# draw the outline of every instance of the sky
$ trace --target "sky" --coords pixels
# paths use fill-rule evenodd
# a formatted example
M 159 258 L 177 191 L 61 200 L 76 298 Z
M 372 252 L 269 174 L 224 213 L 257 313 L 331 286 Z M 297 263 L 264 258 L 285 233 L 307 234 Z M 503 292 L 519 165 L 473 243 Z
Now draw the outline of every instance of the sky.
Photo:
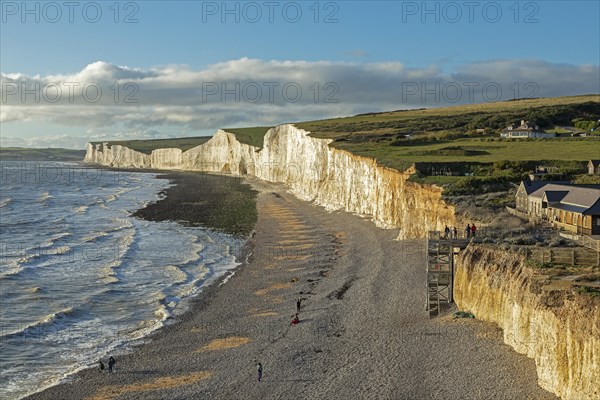
M 351 115 L 359 113 L 539 97 L 600 93 L 600 2 L 592 1 L 177 1 L 0 1 L 0 146 L 84 148 L 87 141 L 212 135 L 217 129 L 250 126 L 270 126 L 290 122 Z

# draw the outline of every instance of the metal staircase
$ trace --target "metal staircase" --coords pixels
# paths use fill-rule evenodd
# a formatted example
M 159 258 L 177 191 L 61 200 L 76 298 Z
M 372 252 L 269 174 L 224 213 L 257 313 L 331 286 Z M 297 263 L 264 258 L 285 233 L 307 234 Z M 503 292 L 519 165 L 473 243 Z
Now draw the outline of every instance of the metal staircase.
M 426 309 L 430 317 L 439 316 L 443 307 L 449 305 L 453 300 L 452 295 L 453 273 L 453 246 L 451 241 L 441 239 L 440 232 L 436 231 L 429 232 L 427 243 L 427 302 Z

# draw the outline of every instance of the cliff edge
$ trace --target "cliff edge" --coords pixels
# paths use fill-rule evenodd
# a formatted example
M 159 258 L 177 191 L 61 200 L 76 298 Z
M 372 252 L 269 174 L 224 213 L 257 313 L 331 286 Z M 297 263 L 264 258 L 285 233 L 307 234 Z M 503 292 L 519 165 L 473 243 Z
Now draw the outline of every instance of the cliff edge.
M 143 168 L 228 173 L 236 175 L 251 175 L 267 181 L 283 183 L 300 199 L 314 202 L 331 210 L 338 210 L 371 216 L 376 225 L 383 228 L 400 228 L 398 239 L 425 237 L 429 230 L 442 230 L 446 224 L 452 226 L 456 225 L 454 207 L 442 200 L 442 189 L 434 186 L 422 185 L 407 180 L 414 171 L 401 172 L 378 165 L 376 160 L 351 154 L 345 151 L 329 147 L 330 139 L 321 139 L 310 137 L 308 132 L 287 123 L 268 130 L 265 135 L 262 149 L 238 141 L 234 134 L 220 130 L 206 143 L 185 151 L 174 148 L 156 149 L 150 154 L 145 154 L 120 145 L 88 144 L 84 162 L 119 168 Z

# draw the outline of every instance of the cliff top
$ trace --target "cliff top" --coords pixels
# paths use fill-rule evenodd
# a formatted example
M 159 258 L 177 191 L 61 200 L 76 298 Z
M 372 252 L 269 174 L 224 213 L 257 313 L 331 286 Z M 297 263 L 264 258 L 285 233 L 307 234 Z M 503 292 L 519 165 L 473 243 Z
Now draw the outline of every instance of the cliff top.
M 594 137 L 571 137 L 572 132 L 579 130 L 572 127 L 574 121 L 578 120 L 594 122 L 600 120 L 600 94 L 540 99 L 529 99 L 491 103 L 464 105 L 450 107 L 363 114 L 350 117 L 304 122 L 295 125 L 310 132 L 312 137 L 333 139 L 331 146 L 364 156 L 376 158 L 379 163 L 391 168 L 402 170 L 414 163 L 436 163 L 470 162 L 488 163 L 503 160 L 588 160 L 598 156 L 597 147 L 589 146 L 589 140 L 600 140 L 599 132 L 587 132 Z M 537 122 L 547 132 L 556 133 L 559 137 L 548 139 L 504 139 L 498 134 L 508 126 L 523 119 Z M 535 145 L 523 142 L 536 141 Z
M 264 137 L 267 131 L 274 127 L 251 127 L 249 128 L 232 128 L 222 129 L 225 131 L 234 134 L 239 142 L 257 147 L 262 150 Z
M 177 148 L 185 151 L 205 143 L 212 138 L 209 135 L 204 137 L 188 137 L 164 139 L 138 140 L 111 141 L 107 141 L 109 147 L 113 145 L 120 145 L 145 154 L 151 154 L 153 150 L 161 148 Z M 89 142 L 93 145 L 99 144 L 103 142 Z

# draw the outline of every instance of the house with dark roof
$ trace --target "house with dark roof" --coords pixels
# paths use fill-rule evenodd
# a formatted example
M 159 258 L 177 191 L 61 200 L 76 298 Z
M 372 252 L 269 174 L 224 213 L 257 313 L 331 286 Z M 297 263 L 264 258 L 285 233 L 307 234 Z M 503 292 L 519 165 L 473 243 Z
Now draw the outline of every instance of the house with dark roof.
M 600 159 L 598 160 L 589 160 L 588 165 L 588 174 L 591 175 L 600 175 Z
M 501 137 L 508 138 L 524 139 L 531 138 L 551 138 L 556 137 L 556 133 L 550 133 L 546 132 L 533 122 L 522 120 L 521 125 L 511 124 L 501 132 Z
M 516 193 L 516 209 L 521 212 L 531 215 L 537 215 L 539 210 L 541 210 L 541 197 L 530 197 L 530 195 L 545 186 L 550 184 L 567 185 L 571 183 L 567 181 L 539 181 L 522 181 Z
M 561 183 L 537 181 L 535 182 L 522 182 L 516 195 L 517 210 L 528 214 L 532 219 L 546 221 L 556 228 L 563 229 L 575 233 L 587 235 L 600 235 L 600 185 L 574 185 Z

